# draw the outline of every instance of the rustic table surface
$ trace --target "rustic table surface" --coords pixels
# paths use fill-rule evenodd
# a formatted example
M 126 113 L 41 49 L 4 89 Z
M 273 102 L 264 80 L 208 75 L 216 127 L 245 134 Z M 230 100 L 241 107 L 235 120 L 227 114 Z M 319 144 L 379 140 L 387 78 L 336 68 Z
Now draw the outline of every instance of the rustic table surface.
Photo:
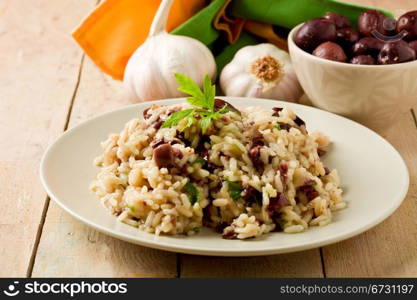
M 417 277 L 417 105 L 398 118 L 398 122 L 388 131 L 379 130 L 381 134 L 399 150 L 408 165 L 411 185 L 406 199 L 399 209 L 383 223 L 361 235 L 330 246 L 297 253 L 249 258 L 219 258 L 178 254 L 146 248 L 121 241 L 102 234 L 77 221 L 62 210 L 48 197 L 41 185 L 38 172 L 40 159 L 46 148 L 61 133 L 86 119 L 106 111 L 110 111 L 127 103 L 121 84 L 102 73 L 83 53 L 70 36 L 70 32 L 95 5 L 99 0 L 1 0 L 0 5 L 0 204 L 3 208 L 0 224 L 0 277 L 35 277 L 234 277 L 361 277 L 369 276 L 384 277 Z M 396 15 L 417 8 L 417 0 L 355 0 L 360 3 L 389 9 Z

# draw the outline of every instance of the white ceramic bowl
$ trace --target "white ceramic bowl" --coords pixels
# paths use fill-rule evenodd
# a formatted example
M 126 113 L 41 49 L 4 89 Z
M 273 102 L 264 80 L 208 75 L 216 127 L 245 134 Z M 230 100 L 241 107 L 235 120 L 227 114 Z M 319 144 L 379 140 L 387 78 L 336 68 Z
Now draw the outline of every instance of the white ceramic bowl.
M 293 40 L 294 35 L 302 25 L 301 24 L 292 29 L 288 38 L 289 52 L 298 78 L 306 94 L 314 105 L 319 108 L 348 117 L 374 129 L 381 129 L 395 121 L 395 117 L 404 111 L 417 104 L 417 61 L 390 65 L 359 65 L 337 62 L 316 57 L 298 47 Z

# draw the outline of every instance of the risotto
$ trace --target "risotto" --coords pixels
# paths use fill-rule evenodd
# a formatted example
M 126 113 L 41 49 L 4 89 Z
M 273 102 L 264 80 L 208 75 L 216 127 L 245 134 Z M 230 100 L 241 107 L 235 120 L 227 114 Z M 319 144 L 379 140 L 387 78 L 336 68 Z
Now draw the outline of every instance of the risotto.
M 215 99 L 216 106 L 227 105 L 230 109 L 213 122 L 203 135 L 199 128 L 203 119 L 196 115 L 196 122 L 189 127 L 185 126 L 186 119 L 180 121 L 177 125 L 166 128 L 161 126 L 172 113 L 193 108 L 189 103 L 167 106 L 154 105 L 143 112 L 143 117 L 130 120 L 119 134 L 112 134 L 101 144 L 105 152 L 94 160 L 100 169 L 97 177 L 91 185 L 91 189 L 100 199 L 103 205 L 122 222 L 153 234 L 196 234 L 202 226 L 210 227 L 227 239 L 243 239 L 255 237 L 273 231 L 282 231 L 286 233 L 296 233 L 304 231 L 310 226 L 324 226 L 332 221 L 332 212 L 345 207 L 337 171 L 325 167 L 320 157 L 328 151 L 329 139 L 320 132 L 308 133 L 304 122 L 291 109 L 276 107 L 270 110 L 253 107 L 238 110 L 223 100 Z

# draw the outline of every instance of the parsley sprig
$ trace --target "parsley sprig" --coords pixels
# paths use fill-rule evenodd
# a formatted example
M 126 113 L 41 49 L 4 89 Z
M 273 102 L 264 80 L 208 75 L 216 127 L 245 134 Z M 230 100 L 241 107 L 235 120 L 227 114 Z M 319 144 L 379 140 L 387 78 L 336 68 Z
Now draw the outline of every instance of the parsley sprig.
M 237 200 L 241 198 L 241 194 L 243 190 L 242 186 L 238 183 L 231 181 L 227 179 L 226 180 L 228 184 L 229 191 L 229 195 L 233 200 Z
M 199 107 L 180 111 L 174 113 L 162 124 L 162 128 L 171 127 L 179 124 L 184 119 L 187 121 L 183 127 L 179 130 L 183 130 L 198 122 L 203 134 L 207 131 L 210 126 L 212 121 L 219 119 L 221 115 L 229 111 L 226 105 L 219 110 L 215 110 L 215 93 L 216 89 L 214 84 L 212 84 L 209 75 L 204 76 L 203 90 L 189 77 L 183 74 L 175 73 L 175 77 L 179 85 L 178 90 L 190 95 L 187 99 L 188 102 L 194 106 Z M 195 118 L 199 115 L 199 119 Z
M 185 192 L 189 198 L 190 203 L 193 204 L 200 200 L 200 192 L 197 187 L 193 184 L 189 182 L 185 184 L 184 189 Z

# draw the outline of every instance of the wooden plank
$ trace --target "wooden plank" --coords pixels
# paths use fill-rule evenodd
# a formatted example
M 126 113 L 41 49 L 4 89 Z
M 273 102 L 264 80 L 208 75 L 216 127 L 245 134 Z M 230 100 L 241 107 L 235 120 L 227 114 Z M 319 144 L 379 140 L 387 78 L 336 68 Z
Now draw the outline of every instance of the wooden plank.
M 77 78 L 82 53 L 69 37 L 68 32 L 87 12 L 93 1 L 73 0 L 10 0 L 1 2 L 0 7 L 0 91 L 0 205 L 2 209 L 2 216 L 0 226 L 0 277 L 16 277 L 25 276 L 30 262 L 34 246 L 37 241 L 37 232 L 42 216 L 46 195 L 40 184 L 38 171 L 40 158 L 46 147 L 63 129 Z
M 236 258 L 181 255 L 180 264 L 181 262 L 181 277 L 323 277 L 321 259 L 317 249 L 306 251 L 288 254 L 258 257 L 244 257 Z
M 104 235 L 82 224 L 71 217 L 51 201 L 48 211 L 33 270 L 33 276 L 48 277 L 82 277 L 86 276 L 97 277 L 176 277 L 177 273 L 176 260 L 176 254 L 133 245 Z M 106 111 L 111 111 L 120 106 L 128 104 L 120 82 L 115 81 L 98 70 L 89 59 L 86 59 L 82 70 L 80 83 L 74 103 L 69 125 L 71 127 L 88 118 Z
M 33 277 L 176 277 L 176 258 L 175 254 L 142 247 L 115 239 L 100 233 L 75 220 L 60 209 L 55 203 L 51 203 L 50 210 L 45 225 L 35 262 L 33 273 Z M 56 216 L 59 220 L 53 221 Z

